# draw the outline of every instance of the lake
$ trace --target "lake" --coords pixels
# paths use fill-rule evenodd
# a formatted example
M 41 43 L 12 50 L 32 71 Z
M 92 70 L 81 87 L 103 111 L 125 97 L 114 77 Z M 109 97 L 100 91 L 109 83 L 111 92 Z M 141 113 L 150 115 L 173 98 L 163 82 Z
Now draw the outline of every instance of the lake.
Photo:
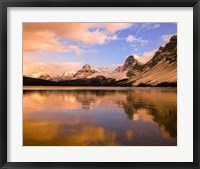
M 32 87 L 26 86 L 23 91 L 23 145 L 26 146 L 177 146 L 177 88 L 156 88 L 146 87 L 142 88 L 126 87 Z

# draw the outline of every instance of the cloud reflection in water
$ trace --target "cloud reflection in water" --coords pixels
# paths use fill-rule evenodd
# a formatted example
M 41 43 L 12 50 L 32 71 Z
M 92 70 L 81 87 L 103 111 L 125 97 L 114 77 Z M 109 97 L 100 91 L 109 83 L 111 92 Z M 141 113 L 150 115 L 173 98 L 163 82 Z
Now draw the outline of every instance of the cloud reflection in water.
M 23 100 L 24 120 L 23 126 L 24 130 L 23 137 L 25 146 L 69 146 L 73 145 L 88 146 L 122 145 L 123 146 L 169 146 L 177 144 L 177 96 L 176 89 L 160 88 L 151 88 L 147 89 L 137 88 L 134 89 L 126 88 L 119 90 L 119 88 L 103 90 L 104 89 L 80 90 L 66 90 L 67 88 L 64 90 L 24 90 Z

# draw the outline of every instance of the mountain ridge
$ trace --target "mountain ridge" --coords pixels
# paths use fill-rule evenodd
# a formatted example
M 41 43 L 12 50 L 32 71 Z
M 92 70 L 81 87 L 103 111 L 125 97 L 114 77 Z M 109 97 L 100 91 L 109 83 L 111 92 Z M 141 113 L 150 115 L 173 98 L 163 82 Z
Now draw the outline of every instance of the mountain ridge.
M 176 86 L 177 80 L 177 35 L 173 35 L 168 43 L 164 46 L 160 46 L 158 50 L 154 54 L 150 60 L 143 64 L 138 61 L 133 55 L 128 56 L 123 65 L 118 67 L 112 72 L 107 74 L 103 72 L 99 69 L 89 64 L 84 65 L 77 71 L 64 72 L 61 76 L 55 77 L 50 77 L 50 75 L 44 72 L 35 73 L 29 76 L 31 78 L 37 78 L 45 80 L 55 81 L 59 82 L 58 85 L 77 85 L 91 85 L 95 85 L 95 86 L 99 85 L 103 85 L 107 86 L 111 85 L 116 86 Z

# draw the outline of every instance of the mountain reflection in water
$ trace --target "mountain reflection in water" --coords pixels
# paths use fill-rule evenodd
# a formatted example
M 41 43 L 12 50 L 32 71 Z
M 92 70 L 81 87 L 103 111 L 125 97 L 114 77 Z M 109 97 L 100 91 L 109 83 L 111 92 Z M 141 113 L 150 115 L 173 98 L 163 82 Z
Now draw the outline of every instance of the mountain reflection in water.
M 35 88 L 24 88 L 23 97 L 23 145 L 26 146 L 105 146 L 177 146 L 177 92 L 175 88 L 131 88 L 121 87 L 111 88 L 107 87 L 103 88 L 75 87 L 65 87 L 57 89 L 53 87 L 49 88 L 33 87 Z

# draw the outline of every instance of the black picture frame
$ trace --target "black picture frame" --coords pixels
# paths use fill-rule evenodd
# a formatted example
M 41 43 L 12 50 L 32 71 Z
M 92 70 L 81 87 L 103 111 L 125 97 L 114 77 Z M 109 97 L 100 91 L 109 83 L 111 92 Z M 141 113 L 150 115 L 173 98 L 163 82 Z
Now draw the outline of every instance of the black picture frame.
M 91 168 L 132 168 L 148 169 L 161 168 L 166 169 L 171 168 L 182 169 L 199 168 L 200 158 L 199 154 L 200 152 L 199 148 L 200 140 L 200 115 L 199 117 L 200 109 L 199 103 L 200 89 L 200 49 L 200 32 L 199 34 L 200 27 L 200 0 L 114 0 L 116 1 L 108 0 L 0 0 L 0 37 L 2 37 L 0 43 L 0 82 L 0 114 L 0 123 L 1 127 L 0 134 L 0 167 L 3 168 L 47 168 Z M 64 162 L 60 163 L 56 162 L 12 162 L 7 162 L 7 124 L 7 102 L 7 44 L 7 7 L 193 7 L 193 48 L 193 162 L 135 162 L 117 163 L 109 162 L 105 163 L 99 162 L 82 162 L 78 163 L 68 162 Z

